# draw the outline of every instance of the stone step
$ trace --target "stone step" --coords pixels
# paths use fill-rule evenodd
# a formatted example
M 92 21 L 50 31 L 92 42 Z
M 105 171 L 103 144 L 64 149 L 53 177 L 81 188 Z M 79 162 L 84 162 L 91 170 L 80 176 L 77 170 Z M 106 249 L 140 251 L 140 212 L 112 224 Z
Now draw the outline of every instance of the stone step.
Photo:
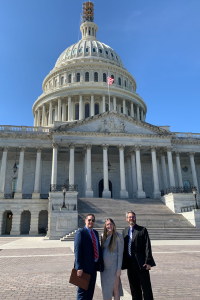
M 163 229 L 151 228 L 153 229 L 148 229 L 149 235 L 151 240 L 199 240 L 200 238 L 200 229 L 193 228 L 183 229 Z M 74 241 L 75 232 L 70 235 L 71 236 L 68 235 L 59 240 L 63 241 Z M 103 228 L 94 228 L 98 231 L 100 237 L 103 232 Z M 118 232 L 122 233 L 123 228 L 118 228 Z

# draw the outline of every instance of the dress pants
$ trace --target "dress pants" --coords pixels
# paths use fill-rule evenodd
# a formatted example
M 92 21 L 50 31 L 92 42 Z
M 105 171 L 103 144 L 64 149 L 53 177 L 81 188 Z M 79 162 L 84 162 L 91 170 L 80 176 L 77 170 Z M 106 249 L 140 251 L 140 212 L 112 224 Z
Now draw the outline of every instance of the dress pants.
M 92 300 L 93 298 L 93 297 L 95 286 L 97 273 L 96 268 L 95 268 L 92 273 L 91 275 L 90 282 L 88 288 L 88 290 L 87 291 L 79 287 L 78 286 L 77 293 L 77 300 Z
M 132 268 L 134 267 L 132 265 L 127 271 L 127 273 L 129 281 L 132 297 L 133 300 L 153 300 L 153 295 L 151 285 L 150 276 L 149 271 L 145 270 L 136 271 Z M 143 293 L 143 297 L 142 295 Z

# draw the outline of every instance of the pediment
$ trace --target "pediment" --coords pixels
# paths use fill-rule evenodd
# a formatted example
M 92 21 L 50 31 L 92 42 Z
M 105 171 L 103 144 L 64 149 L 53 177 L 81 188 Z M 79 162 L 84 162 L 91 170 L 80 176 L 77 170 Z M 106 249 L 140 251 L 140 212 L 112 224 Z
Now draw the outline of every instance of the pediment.
M 55 133 L 68 131 L 72 132 L 105 133 L 111 133 L 116 134 L 114 133 L 141 135 L 171 135 L 171 133 L 166 130 L 161 128 L 139 120 L 133 118 L 123 114 L 118 113 L 115 111 L 112 111 L 104 113 L 82 120 L 79 120 L 72 123 L 62 123 L 58 126 L 51 129 L 51 131 Z

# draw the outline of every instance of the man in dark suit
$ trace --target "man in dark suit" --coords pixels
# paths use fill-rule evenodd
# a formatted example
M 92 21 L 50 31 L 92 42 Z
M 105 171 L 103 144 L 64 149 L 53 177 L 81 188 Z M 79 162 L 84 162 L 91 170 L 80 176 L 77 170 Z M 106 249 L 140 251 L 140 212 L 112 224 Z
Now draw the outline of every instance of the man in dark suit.
M 152 256 L 151 245 L 147 229 L 136 224 L 136 214 L 132 211 L 128 211 L 126 214 L 126 219 L 129 224 L 129 226 L 124 229 L 122 234 L 124 239 L 124 251 L 122 269 L 127 269 L 127 273 L 129 281 L 132 297 L 133 300 L 153 300 L 153 295 L 152 291 L 149 271 L 155 264 L 154 260 Z
M 87 291 L 83 290 L 84 289 L 78 287 L 77 294 L 77 300 L 92 300 L 94 292 L 95 286 L 96 281 L 97 271 L 103 271 L 103 260 L 101 248 L 99 242 L 99 236 L 97 231 L 93 229 L 95 221 L 95 216 L 92 214 L 87 214 L 85 221 L 85 227 L 77 231 L 75 235 L 74 245 L 75 261 L 75 268 L 77 271 L 77 276 L 81 276 L 83 272 L 91 275 L 89 286 Z

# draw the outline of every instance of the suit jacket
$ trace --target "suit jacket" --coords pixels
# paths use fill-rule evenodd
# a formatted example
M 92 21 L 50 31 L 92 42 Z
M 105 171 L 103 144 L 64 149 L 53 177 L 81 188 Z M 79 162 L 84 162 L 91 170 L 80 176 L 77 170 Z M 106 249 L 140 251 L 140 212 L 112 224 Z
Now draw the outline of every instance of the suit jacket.
M 75 263 L 75 269 L 77 270 L 81 270 L 82 268 L 83 272 L 84 272 L 91 275 L 95 267 L 97 271 L 99 271 L 103 272 L 104 267 L 103 266 L 103 261 L 102 250 L 99 243 L 99 236 L 97 231 L 93 230 L 95 235 L 96 235 L 98 241 L 99 257 L 99 258 L 96 264 L 95 261 L 94 249 L 93 245 L 92 240 L 88 231 L 85 227 L 76 232 L 74 242 Z
M 132 266 L 133 266 L 135 270 L 140 271 L 140 269 L 139 265 L 146 264 L 153 266 L 151 267 L 155 266 L 155 262 L 152 255 L 151 245 L 147 229 L 145 227 L 139 226 L 135 223 L 135 228 L 132 240 L 131 247 L 131 259 L 128 255 L 129 230 L 129 226 L 124 229 L 122 234 L 124 239 L 124 249 L 123 260 L 122 269 L 128 269 L 130 265 L 130 258 L 131 260 Z

